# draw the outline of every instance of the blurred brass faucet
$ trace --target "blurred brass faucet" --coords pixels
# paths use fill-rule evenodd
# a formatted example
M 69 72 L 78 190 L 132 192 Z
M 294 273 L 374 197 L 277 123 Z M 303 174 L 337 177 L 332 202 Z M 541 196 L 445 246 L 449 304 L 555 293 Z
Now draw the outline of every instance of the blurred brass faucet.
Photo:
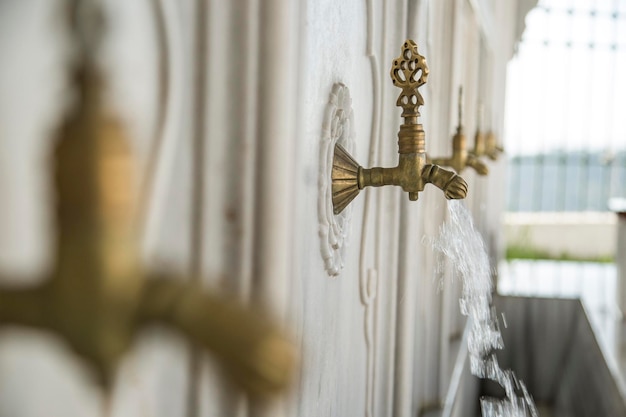
M 395 105 L 403 108 L 402 116 L 404 120 L 398 133 L 398 149 L 399 157 L 398 166 L 391 168 L 363 168 L 353 159 L 343 147 L 336 145 L 332 171 L 332 188 L 334 213 L 338 214 L 358 195 L 359 191 L 368 186 L 377 187 L 387 185 L 399 186 L 409 194 L 410 201 L 416 201 L 427 183 L 431 183 L 441 189 L 448 199 L 461 199 L 467 195 L 467 183 L 459 176 L 434 164 L 427 163 L 427 157 L 425 149 L 425 134 L 422 124 L 418 122 L 419 107 L 425 103 L 417 88 L 426 83 L 428 72 L 425 58 L 419 54 L 416 43 L 408 39 L 403 45 L 401 55 L 394 60 L 390 74 L 394 85 L 402 89 Z
M 458 173 L 462 172 L 466 167 L 470 167 L 476 170 L 477 173 L 481 175 L 488 175 L 488 167 L 480 160 L 476 154 L 467 151 L 466 137 L 463 131 L 462 118 L 462 86 L 459 89 L 458 116 L 458 124 L 456 132 L 453 138 L 453 153 L 451 157 L 447 158 L 433 158 L 432 163 L 440 165 L 452 167 Z
M 480 106 L 479 113 L 479 124 L 476 131 L 475 138 L 475 144 L 474 148 L 470 153 L 477 157 L 486 156 L 492 160 L 497 160 L 498 156 L 505 150 L 499 145 L 498 145 L 495 133 L 491 130 L 485 135 L 482 131 L 481 125 L 483 117 L 482 112 L 482 106 Z
M 144 271 L 140 264 L 139 250 L 133 217 L 133 208 L 136 197 L 132 173 L 135 169 L 128 142 L 118 121 L 105 113 L 102 103 L 102 82 L 93 64 L 84 61 L 74 73 L 74 84 L 78 93 L 78 99 L 58 132 L 55 150 L 55 182 L 57 194 L 57 235 L 54 271 L 43 284 L 34 288 L 0 288 L 0 325 L 24 325 L 60 334 L 74 351 L 92 365 L 99 380 L 105 387 L 111 387 L 119 361 L 141 328 L 152 323 L 169 325 L 216 356 L 236 382 L 253 394 L 261 397 L 278 392 L 289 383 L 295 367 L 295 349 L 277 326 L 235 302 L 209 292 L 181 277 L 162 276 Z

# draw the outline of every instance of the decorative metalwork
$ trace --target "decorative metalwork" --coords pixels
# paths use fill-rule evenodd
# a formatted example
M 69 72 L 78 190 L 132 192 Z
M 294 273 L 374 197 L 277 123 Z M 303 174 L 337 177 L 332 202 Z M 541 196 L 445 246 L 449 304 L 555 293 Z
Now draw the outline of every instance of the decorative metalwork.
M 334 213 L 338 214 L 355 198 L 359 191 L 368 186 L 397 185 L 409 194 L 409 200 L 416 201 L 427 183 L 431 183 L 441 189 L 448 200 L 463 198 L 467 195 L 467 183 L 455 173 L 426 162 L 425 135 L 422 125 L 418 122 L 419 108 L 425 102 L 417 89 L 427 81 L 428 68 L 424 57 L 419 54 L 416 43 L 408 39 L 403 45 L 401 55 L 393 61 L 390 75 L 394 84 L 402 89 L 396 104 L 403 109 L 402 115 L 404 122 L 400 127 L 398 135 L 398 145 L 399 161 L 397 166 L 392 168 L 362 168 L 341 145 L 336 145 L 332 174 L 333 201 Z
M 453 138 L 453 153 L 451 157 L 445 158 L 433 158 L 432 163 L 439 165 L 448 166 L 452 168 L 458 173 L 462 172 L 466 167 L 470 167 L 476 170 L 477 173 L 481 175 L 488 175 L 488 167 L 480 160 L 476 154 L 468 152 L 466 142 L 466 137 L 463 130 L 462 117 L 463 109 L 462 102 L 463 92 L 462 87 L 459 88 L 458 109 L 458 123 L 456 132 Z M 477 133 L 478 136 L 479 129 Z
M 363 327 L 365 346 L 365 417 L 373 417 L 375 413 L 376 375 L 378 352 L 376 317 L 378 309 L 378 277 L 383 254 L 382 245 L 376 245 L 372 254 L 368 250 L 371 244 L 380 240 L 382 231 L 373 224 L 373 207 L 375 203 L 373 194 L 369 193 L 365 199 L 361 221 L 361 237 L 359 254 L 358 283 L 360 300 L 363 307 Z M 371 111 L 372 121 L 370 132 L 369 157 L 368 165 L 373 165 L 377 155 L 375 151 L 379 146 L 381 136 L 379 127 L 381 116 L 381 78 L 378 71 L 379 66 L 376 51 L 374 35 L 378 33 L 381 39 L 386 39 L 387 26 L 383 24 L 380 31 L 375 28 L 376 20 L 374 0 L 366 0 L 367 17 L 366 34 L 366 54 L 370 63 L 372 103 Z M 383 9 L 386 5 L 386 0 L 383 3 Z

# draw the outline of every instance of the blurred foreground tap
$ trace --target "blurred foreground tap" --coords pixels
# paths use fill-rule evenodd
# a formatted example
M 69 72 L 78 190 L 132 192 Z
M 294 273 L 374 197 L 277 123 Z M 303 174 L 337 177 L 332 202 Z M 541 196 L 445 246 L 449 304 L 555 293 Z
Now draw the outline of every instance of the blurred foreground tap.
M 448 166 L 454 169 L 458 173 L 462 172 L 467 167 L 471 167 L 480 175 L 488 175 L 488 168 L 486 164 L 479 159 L 477 154 L 468 152 L 465 133 L 464 134 L 462 119 L 463 110 L 462 103 L 462 87 L 459 88 L 458 117 L 458 123 L 456 132 L 452 139 L 453 145 L 453 155 L 447 158 L 433 158 L 432 163 L 444 166 Z
M 481 104 L 479 109 L 478 124 L 475 136 L 475 143 L 474 148 L 471 152 L 472 155 L 476 157 L 486 156 L 492 160 L 497 160 L 500 153 L 504 152 L 504 149 L 497 142 L 496 136 L 493 130 L 491 130 L 485 135 L 482 130 L 483 109 Z
M 61 335 L 74 350 L 92 366 L 100 382 L 107 388 L 112 383 L 118 363 L 140 329 L 149 324 L 162 324 L 172 327 L 215 356 L 239 385 L 257 397 L 265 397 L 284 389 L 291 379 L 296 365 L 295 350 L 278 326 L 259 314 L 191 283 L 183 277 L 161 276 L 145 272 L 139 262 L 139 246 L 132 214 L 136 198 L 133 177 L 135 167 L 127 139 L 119 122 L 104 110 L 102 94 L 104 84 L 92 59 L 83 58 L 74 72 L 73 84 L 77 94 L 77 99 L 59 130 L 55 149 L 55 183 L 57 195 L 57 238 L 54 270 L 43 285 L 35 288 L 0 288 L 0 325 L 23 325 L 51 331 Z

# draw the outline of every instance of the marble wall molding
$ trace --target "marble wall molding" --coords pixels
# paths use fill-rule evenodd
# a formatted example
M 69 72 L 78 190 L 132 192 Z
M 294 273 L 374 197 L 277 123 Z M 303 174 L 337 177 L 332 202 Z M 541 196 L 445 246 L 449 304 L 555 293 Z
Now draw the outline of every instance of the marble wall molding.
M 341 83 L 335 83 L 332 88 L 324 114 L 320 147 L 320 169 L 318 183 L 318 231 L 320 239 L 320 250 L 326 272 L 331 278 L 339 275 L 344 266 L 345 249 L 348 239 L 353 208 L 349 206 L 336 216 L 333 212 L 331 175 L 335 145 L 339 144 L 352 154 L 355 150 L 355 138 L 354 117 L 350 92 L 347 86 Z

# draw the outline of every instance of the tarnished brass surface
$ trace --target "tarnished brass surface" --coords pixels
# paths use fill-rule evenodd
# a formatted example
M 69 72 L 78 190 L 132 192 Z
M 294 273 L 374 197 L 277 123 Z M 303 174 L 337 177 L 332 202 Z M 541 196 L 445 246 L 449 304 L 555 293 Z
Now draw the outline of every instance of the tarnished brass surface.
M 43 286 L 31 289 L 0 289 L 0 324 L 19 324 L 49 330 L 62 335 L 75 351 L 94 367 L 98 379 L 106 386 L 110 385 L 121 356 L 126 352 L 139 328 L 148 323 L 169 325 L 217 356 L 239 384 L 253 394 L 264 396 L 280 391 L 291 379 L 296 363 L 295 349 L 280 330 L 268 320 L 233 301 L 227 301 L 179 277 L 151 277 L 143 271 L 139 262 L 138 248 L 132 216 L 136 196 L 132 174 L 135 167 L 123 130 L 116 120 L 107 116 L 100 105 L 100 82 L 92 71 L 78 73 L 77 79 L 81 98 L 60 130 L 55 152 L 57 201 L 57 252 L 55 270 Z
M 432 163 L 437 165 L 448 166 L 452 168 L 458 173 L 462 172 L 466 167 L 470 167 L 476 170 L 477 173 L 481 175 L 488 175 L 488 167 L 474 154 L 467 151 L 466 137 L 463 130 L 462 117 L 462 86 L 459 89 L 458 114 L 458 123 L 456 132 L 453 138 L 453 151 L 452 156 L 445 158 L 433 158 Z
M 409 194 L 409 199 L 415 201 L 426 184 L 430 183 L 442 189 L 447 199 L 465 198 L 467 191 L 467 184 L 461 177 L 452 172 L 428 163 L 425 148 L 425 133 L 422 126 L 418 121 L 420 115 L 419 108 L 425 101 L 417 89 L 427 82 L 428 70 L 425 58 L 419 54 L 416 43 L 408 39 L 403 45 L 401 55 L 393 61 L 390 74 L 394 85 L 402 90 L 395 104 L 403 109 L 402 115 L 404 122 L 400 127 L 398 134 L 398 149 L 399 157 L 398 166 L 391 168 L 362 168 L 341 146 L 336 145 L 332 172 L 333 206 L 335 214 L 340 213 L 356 196 L 360 190 L 368 186 L 377 187 L 387 185 L 399 186 Z
M 333 207 L 335 214 L 340 213 L 358 194 L 361 188 L 358 183 L 359 171 L 361 168 L 358 164 L 344 148 L 337 144 L 335 147 L 332 172 L 332 189 Z
M 104 387 L 111 387 L 121 357 L 128 350 L 140 328 L 148 324 L 163 324 L 172 327 L 217 357 L 238 384 L 254 396 L 264 397 L 284 389 L 291 380 L 296 364 L 296 350 L 280 329 L 262 315 L 190 283 L 185 277 L 152 276 L 142 269 L 133 215 L 137 196 L 133 174 L 136 168 L 127 139 L 119 122 L 105 111 L 102 98 L 103 83 L 90 60 L 85 60 L 74 74 L 74 86 L 78 95 L 74 106 L 58 131 L 54 149 L 57 227 L 56 253 L 54 270 L 42 286 L 30 289 L 0 288 L 0 325 L 22 325 L 50 331 L 60 335 L 95 371 L 98 380 Z
M 496 161 L 500 154 L 504 152 L 503 146 L 498 145 L 497 141 L 497 137 L 493 131 L 489 131 L 487 135 L 486 142 L 485 153 L 489 158 Z
M 475 144 L 474 149 L 470 152 L 477 157 L 484 156 L 486 151 L 486 150 L 485 136 L 480 127 L 476 129 L 475 138 Z
M 136 320 L 137 326 L 151 323 L 168 325 L 177 330 L 217 357 L 230 375 L 239 385 L 257 397 L 266 397 L 284 390 L 293 377 L 296 363 L 296 355 L 294 346 L 285 336 L 283 332 L 262 314 L 245 308 L 235 301 L 209 292 L 198 285 L 158 274 L 150 274 L 145 282 L 145 287 L 141 294 Z
M 489 131 L 486 135 L 482 133 L 478 128 L 475 137 L 475 146 L 470 155 L 477 157 L 486 156 L 492 160 L 497 160 L 500 153 L 504 152 L 504 150 L 501 146 L 497 144 L 497 139 L 495 134 L 493 131 Z
M 485 135 L 482 131 L 482 126 L 483 110 L 481 105 L 478 119 L 479 123 L 478 124 L 475 136 L 475 143 L 474 148 L 469 154 L 475 157 L 479 157 L 486 156 L 492 160 L 496 160 L 500 154 L 504 151 L 502 147 L 498 145 L 495 133 L 491 130 Z

